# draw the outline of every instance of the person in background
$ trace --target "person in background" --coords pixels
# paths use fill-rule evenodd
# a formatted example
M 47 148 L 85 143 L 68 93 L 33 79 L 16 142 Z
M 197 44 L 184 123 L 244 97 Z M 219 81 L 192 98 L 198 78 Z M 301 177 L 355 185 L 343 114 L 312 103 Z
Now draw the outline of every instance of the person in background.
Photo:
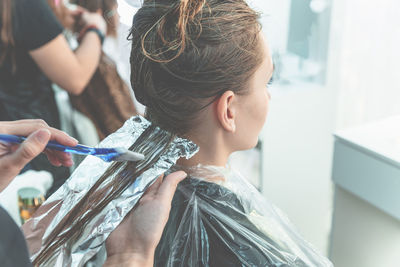
M 60 128 L 59 116 L 51 85 L 52 81 L 72 94 L 78 95 L 83 91 L 96 69 L 100 58 L 102 41 L 106 33 L 107 28 L 104 19 L 98 13 L 92 13 L 79 9 L 73 12 L 64 9 L 59 11 L 68 12 L 68 22 L 78 26 L 81 30 L 81 42 L 78 48 L 74 51 L 70 49 L 63 35 L 63 27 L 54 14 L 45 0 L 0 0 L 0 121 L 7 121 L 23 119 L 44 119 L 51 127 Z M 25 167 L 24 169 L 43 170 L 49 171 L 53 176 L 54 182 L 49 194 L 53 192 L 64 183 L 69 174 L 68 168 L 63 167 L 57 168 L 51 165 L 44 156 L 40 155 Z M 55 0 L 51 3 L 55 6 L 60 5 L 60 0 Z
M 99 65 L 94 75 L 82 94 L 78 96 L 70 94 L 71 103 L 74 108 L 89 118 L 95 126 L 100 140 L 119 129 L 127 119 L 137 114 L 137 113 L 130 88 L 121 77 L 118 70 L 116 54 L 117 46 L 116 40 L 119 23 L 119 16 L 117 10 L 118 6 L 116 0 L 73 0 L 72 2 L 77 5 L 82 7 L 91 12 L 95 12 L 103 16 L 107 25 L 107 32 Z
M 128 214 L 124 220 L 108 238 L 106 244 L 108 259 L 104 266 L 151 266 L 154 257 L 155 249 L 159 241 L 168 218 L 172 199 L 178 183 L 186 177 L 186 172 L 176 172 L 164 178 L 160 177 L 146 192 L 135 209 Z M 0 134 L 8 134 L 29 136 L 27 140 L 20 146 L 8 146 L 0 143 L 0 194 L 28 162 L 43 152 L 48 141 L 53 140 L 65 145 L 75 146 L 77 141 L 63 132 L 48 126 L 43 120 L 22 120 L 20 121 L 0 121 Z M 4 209 L 0 206 L 0 267 L 32 266 L 24 238 L 18 227 Z M 55 165 L 71 166 L 73 162 L 69 153 L 45 151 L 49 161 Z

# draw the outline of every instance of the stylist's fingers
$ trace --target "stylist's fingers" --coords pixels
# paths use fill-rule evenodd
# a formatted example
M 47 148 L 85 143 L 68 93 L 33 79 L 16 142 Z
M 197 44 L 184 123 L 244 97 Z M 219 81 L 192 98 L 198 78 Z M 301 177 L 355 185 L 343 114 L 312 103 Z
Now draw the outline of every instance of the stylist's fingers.
M 31 134 L 19 147 L 15 152 L 1 158 L 3 164 L 6 169 L 10 169 L 14 171 L 16 176 L 20 170 L 22 170 L 24 166 L 43 151 L 50 138 L 51 134 L 49 130 L 45 129 L 40 129 Z
M 4 122 L 0 122 L 0 133 L 5 134 L 10 134 L 14 135 L 27 136 L 36 131 L 40 129 L 47 129 L 51 134 L 50 140 L 53 140 L 63 145 L 72 146 L 76 146 L 79 142 L 64 132 L 48 126 L 47 123 L 42 120 L 20 120 L 18 121 Z
M 76 7 L 75 5 L 75 10 L 71 11 L 71 13 L 73 16 L 77 16 L 78 17 L 82 15 L 82 13 L 87 12 L 87 9 L 86 9 L 82 7 L 77 5 Z
M 76 10 L 72 11 L 71 13 L 75 21 L 75 25 L 76 29 L 83 26 L 84 24 L 84 22 L 82 18 L 86 12 L 87 13 L 89 12 L 85 9 L 79 6 L 77 6 Z
M 176 190 L 177 186 L 181 181 L 187 177 L 187 174 L 183 171 L 178 171 L 171 174 L 170 174 L 166 177 L 164 179 L 158 190 L 158 192 L 157 197 L 161 199 L 163 203 L 171 203 L 172 200 Z
M 75 164 L 74 163 L 72 157 L 73 156 L 69 153 L 57 151 L 54 152 L 54 153 L 56 157 L 60 160 L 62 165 L 66 167 L 70 167 Z
M 50 163 L 54 166 L 58 167 L 62 166 L 61 160 L 57 157 L 53 151 L 49 150 L 45 150 L 44 152 L 46 155 Z
M 47 157 L 49 162 L 54 166 L 58 167 L 61 166 L 61 163 L 59 159 L 50 151 L 44 151 L 44 153 L 45 153 Z

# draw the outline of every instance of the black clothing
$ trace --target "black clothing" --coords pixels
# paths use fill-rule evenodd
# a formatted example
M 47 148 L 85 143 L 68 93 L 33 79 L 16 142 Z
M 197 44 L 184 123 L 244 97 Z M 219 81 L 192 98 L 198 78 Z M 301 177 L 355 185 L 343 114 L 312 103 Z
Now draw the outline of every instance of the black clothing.
M 5 210 L 0 206 L 0 266 L 5 267 L 19 267 L 32 266 L 30 261 L 27 246 L 23 234 L 13 220 Z
M 245 215 L 249 213 L 249 207 L 242 203 L 235 193 L 220 185 L 195 179 L 188 178 L 180 183 L 172 201 L 172 206 L 168 221 L 155 254 L 154 263 L 155 267 L 168 266 L 199 266 L 223 267 L 246 266 L 268 266 L 281 267 L 294 266 L 287 263 L 282 247 L 258 229 Z M 307 265 L 299 259 L 295 259 L 295 266 L 302 267 Z M 241 232 L 230 223 L 240 224 Z M 215 214 L 223 214 L 223 216 L 215 216 Z
M 56 37 L 63 32 L 63 28 L 49 7 L 45 0 L 13 0 L 13 17 L 12 24 L 15 47 L 14 53 L 16 70 L 13 73 L 13 64 L 12 56 L 9 54 L 0 66 L 0 120 L 5 121 L 9 121 L 23 119 L 44 119 L 51 127 L 60 128 L 59 115 L 50 81 L 39 68 L 28 52 L 41 47 L 51 41 Z M 54 184 L 51 191 L 55 191 L 57 186 L 61 185 L 69 175 L 69 170 L 66 168 L 56 168 L 49 163 L 45 156 L 41 155 L 36 159 L 32 161 L 29 167 L 36 170 L 46 170 L 52 173 L 54 178 Z M 0 39 L 0 51 L 2 51 L 3 44 Z

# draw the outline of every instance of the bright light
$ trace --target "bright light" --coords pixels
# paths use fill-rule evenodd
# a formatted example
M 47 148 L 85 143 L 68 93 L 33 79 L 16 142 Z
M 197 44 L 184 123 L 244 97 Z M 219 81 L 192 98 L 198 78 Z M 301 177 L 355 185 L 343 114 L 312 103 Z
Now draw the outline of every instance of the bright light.
M 129 3 L 125 0 L 117 0 L 118 4 L 118 12 L 120 16 L 120 22 L 130 27 L 132 24 L 133 17 L 137 11 L 140 6 L 140 1 L 129 1 Z

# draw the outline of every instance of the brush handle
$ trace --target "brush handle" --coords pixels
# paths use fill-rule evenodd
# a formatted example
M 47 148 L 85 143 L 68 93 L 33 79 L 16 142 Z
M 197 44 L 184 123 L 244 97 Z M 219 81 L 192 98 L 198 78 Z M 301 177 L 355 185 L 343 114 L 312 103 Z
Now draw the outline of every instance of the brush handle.
M 74 147 L 62 145 L 55 141 L 51 141 L 46 145 L 46 149 L 49 149 L 64 152 L 82 155 L 90 155 L 97 156 L 106 161 L 112 157 L 115 157 L 118 152 L 113 148 L 94 148 L 82 145 L 78 145 Z M 22 144 L 27 138 L 19 136 L 12 135 L 8 135 L 0 134 L 0 141 L 8 143 Z

